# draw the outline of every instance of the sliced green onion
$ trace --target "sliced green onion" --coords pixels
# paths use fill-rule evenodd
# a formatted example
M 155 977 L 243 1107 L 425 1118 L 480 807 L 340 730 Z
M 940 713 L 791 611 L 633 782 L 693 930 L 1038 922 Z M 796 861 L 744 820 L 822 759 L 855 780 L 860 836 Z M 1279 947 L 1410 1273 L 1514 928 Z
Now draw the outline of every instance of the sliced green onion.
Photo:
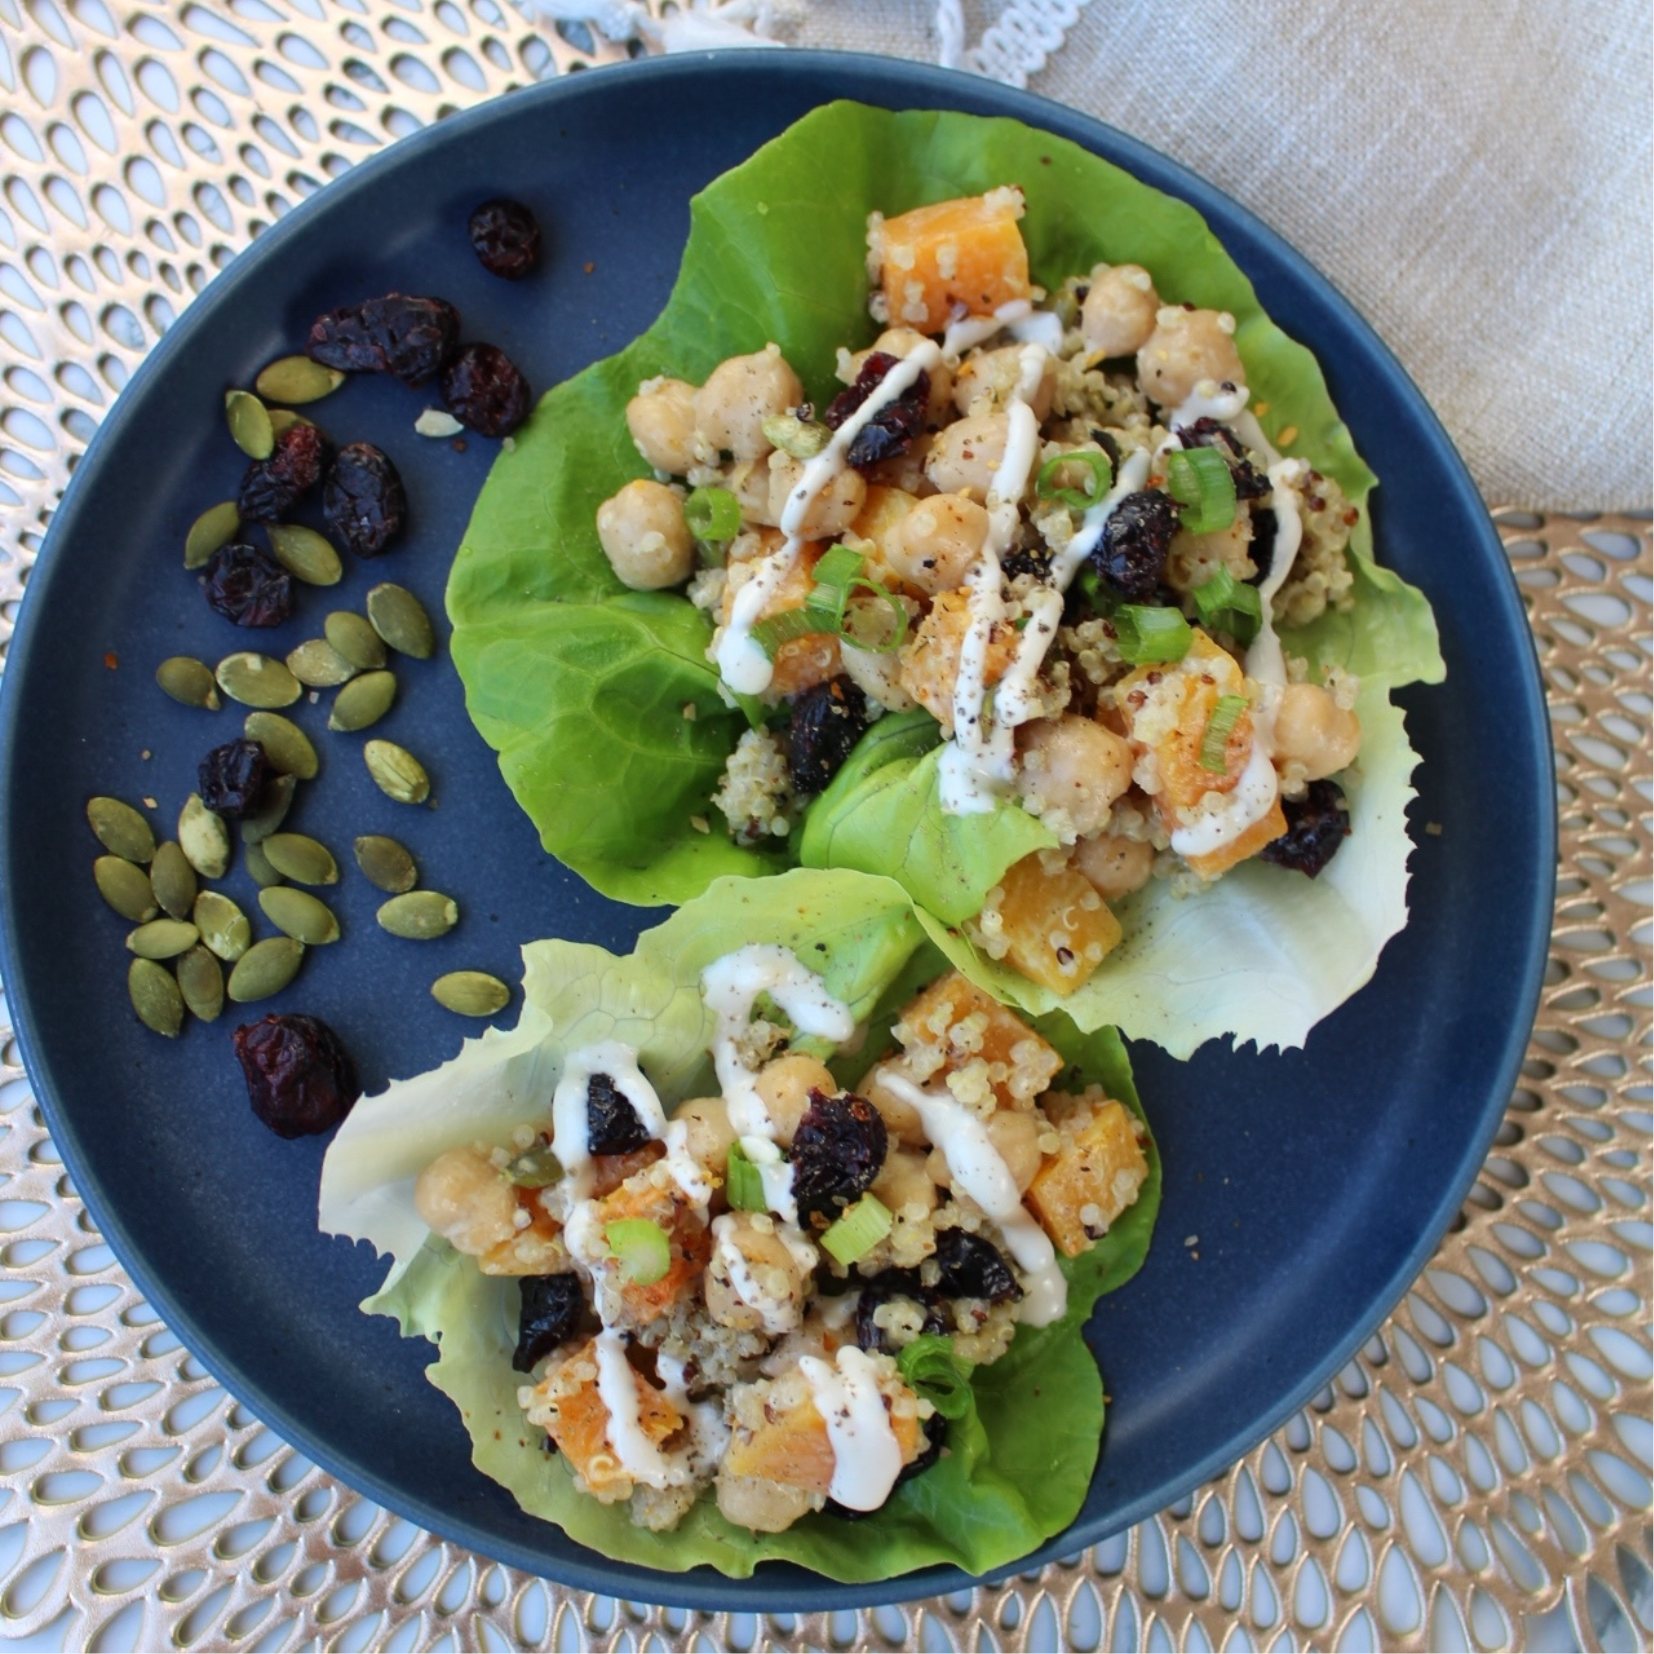
M 1113 612 L 1112 620 L 1121 657 L 1130 665 L 1163 664 L 1181 661 L 1192 644 L 1192 631 L 1180 610 L 1142 605 L 1122 605 Z
M 810 573 L 817 586 L 847 587 L 862 571 L 865 561 L 862 554 L 843 544 L 835 544 L 822 555 Z
M 1203 534 L 1226 528 L 1234 521 L 1236 506 L 1234 479 L 1226 458 L 1214 448 L 1175 449 L 1167 457 L 1167 492 L 1184 507 L 1180 515 L 1183 527 L 1192 533 Z
M 894 653 L 906 639 L 909 622 L 907 610 L 897 595 L 872 580 L 858 577 L 851 588 L 852 595 L 863 592 L 870 594 L 876 602 L 847 606 L 840 618 L 839 635 L 854 646 L 868 652 L 883 654 Z
M 820 1243 L 840 1264 L 851 1265 L 891 1232 L 894 1220 L 888 1209 L 873 1194 L 866 1194 L 821 1235 Z
M 655 1284 L 665 1276 L 671 1266 L 671 1250 L 668 1237 L 659 1225 L 648 1219 L 622 1219 L 605 1225 L 605 1238 L 611 1253 L 619 1263 L 622 1275 L 630 1283 L 643 1286 Z
M 1074 509 L 1084 511 L 1103 497 L 1113 485 L 1113 469 L 1107 456 L 1101 452 L 1082 450 L 1057 455 L 1043 464 L 1036 480 L 1036 493 L 1040 498 L 1057 500 Z M 1059 487 L 1055 480 L 1058 472 L 1068 465 L 1078 465 L 1089 468 L 1091 475 L 1088 485 L 1083 488 Z
M 696 488 L 684 501 L 684 519 L 691 533 L 698 541 L 723 543 L 734 539 L 741 529 L 741 515 L 739 503 L 733 493 L 722 487 L 709 486 Z
M 834 630 L 833 626 L 824 623 L 825 614 L 811 603 L 784 611 L 759 622 L 752 627 L 751 636 L 772 662 L 783 645 L 802 637 Z
M 1200 766 L 1215 773 L 1224 773 L 1227 769 L 1227 748 L 1228 740 L 1242 714 L 1250 706 L 1247 697 L 1240 695 L 1223 695 L 1217 701 L 1210 716 L 1203 736 L 1199 759 Z
M 513 1159 L 506 1168 L 506 1175 L 513 1184 L 523 1188 L 538 1189 L 548 1187 L 560 1181 L 564 1174 L 564 1169 L 549 1145 L 539 1142 Z
M 753 627 L 751 636 L 773 662 L 781 646 L 800 637 L 823 634 L 839 636 L 856 647 L 874 653 L 891 653 L 901 646 L 908 632 L 909 616 L 898 595 L 861 574 L 865 561 L 863 555 L 842 544 L 831 547 L 813 567 L 811 592 L 802 606 L 765 619 Z M 861 605 L 846 609 L 852 593 L 865 592 L 888 606 L 891 619 L 887 622 L 877 606 Z
M 951 1338 L 925 1333 L 899 1351 L 896 1360 L 903 1379 L 911 1389 L 932 1403 L 937 1413 L 951 1420 L 965 1416 L 975 1405 L 970 1383 L 972 1364 L 954 1354 Z
M 747 1156 L 738 1140 L 731 1146 L 728 1157 L 725 1187 L 726 1197 L 731 1208 L 739 1211 L 760 1212 L 768 1210 L 761 1171 Z
M 1236 580 L 1228 568 L 1221 568 L 1192 593 L 1201 622 L 1208 629 L 1228 632 L 1243 647 L 1249 646 L 1261 628 L 1262 610 L 1260 594 L 1256 588 Z

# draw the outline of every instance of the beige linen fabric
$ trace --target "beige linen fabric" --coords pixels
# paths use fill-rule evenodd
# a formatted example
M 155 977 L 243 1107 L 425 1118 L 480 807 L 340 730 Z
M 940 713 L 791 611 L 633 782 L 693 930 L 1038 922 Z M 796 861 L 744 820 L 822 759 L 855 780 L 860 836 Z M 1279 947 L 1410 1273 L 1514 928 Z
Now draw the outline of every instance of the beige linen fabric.
M 1646 508 L 1651 496 L 1651 22 L 1644 0 L 1419 0 L 1361 5 L 1243 0 L 1089 0 L 1029 88 L 1104 119 L 1183 162 L 1243 203 L 1311 259 L 1367 317 L 1432 402 L 1489 501 L 1568 510 Z M 864 49 L 935 62 L 939 48 L 935 6 L 910 0 L 814 0 L 779 31 L 795 45 Z M 998 0 L 964 0 L 967 47 L 1017 5 Z

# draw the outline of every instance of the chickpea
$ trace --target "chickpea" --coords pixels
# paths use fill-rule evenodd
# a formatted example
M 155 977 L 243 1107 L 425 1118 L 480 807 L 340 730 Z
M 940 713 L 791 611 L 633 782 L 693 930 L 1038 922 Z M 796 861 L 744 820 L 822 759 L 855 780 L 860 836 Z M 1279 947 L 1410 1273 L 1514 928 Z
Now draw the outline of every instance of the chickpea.
M 643 382 L 626 407 L 627 425 L 636 447 L 647 463 L 659 471 L 683 477 L 696 462 L 694 447 L 695 421 L 694 403 L 695 387 L 682 380 L 661 376 Z
M 884 1119 L 889 1136 L 901 1144 L 921 1149 L 928 1142 L 918 1110 L 893 1092 L 884 1082 L 884 1075 L 891 1074 L 911 1079 L 896 1062 L 885 1062 L 877 1065 L 860 1082 L 857 1092 L 876 1108 Z
M 1332 694 L 1319 684 L 1304 683 L 1288 685 L 1276 710 L 1274 725 L 1275 758 L 1284 762 L 1295 761 L 1303 766 L 1306 780 L 1318 780 L 1342 770 L 1354 761 L 1361 745 L 1361 725 L 1355 713 L 1339 707 Z
M 829 1095 L 837 1095 L 840 1089 L 827 1067 L 815 1058 L 794 1053 L 770 1061 L 757 1075 L 756 1088 L 774 1127 L 775 1141 L 789 1148 L 797 1127 L 809 1105 L 811 1089 L 820 1090 Z
M 1037 1142 L 1047 1126 L 1033 1111 L 999 1109 L 984 1122 L 987 1136 L 1004 1162 L 1020 1194 L 1025 1193 L 1039 1170 L 1043 1158 Z
M 776 527 L 779 519 L 770 506 L 771 482 L 767 458 L 737 464 L 728 475 L 727 486 L 736 498 L 744 525 Z
M 1101 263 L 1092 269 L 1079 323 L 1088 349 L 1110 358 L 1132 355 L 1139 351 L 1154 332 L 1161 302 L 1148 271 L 1135 264 L 1111 266 Z
M 686 1149 L 690 1156 L 704 1167 L 721 1174 L 726 1167 L 730 1148 L 736 1139 L 729 1117 L 727 1105 L 722 1097 L 704 1097 L 685 1102 L 675 1111 L 674 1118 L 683 1121 L 687 1128 Z
M 471 1148 L 453 1148 L 442 1153 L 419 1174 L 413 1194 L 417 1213 L 430 1229 L 446 1238 L 459 1252 L 478 1257 L 516 1235 L 517 1190 L 484 1155 Z
M 840 640 L 840 659 L 843 670 L 862 692 L 891 712 L 908 711 L 916 704 L 900 683 L 900 662 L 895 654 L 873 652 L 856 647 Z
M 1053 720 L 1040 720 L 1027 726 L 1021 745 L 1020 795 L 1033 814 L 1062 813 L 1074 837 L 1095 832 L 1107 822 L 1110 807 L 1131 785 L 1133 760 L 1130 743 L 1098 723 L 1079 715 L 1065 714 Z
M 1251 513 L 1241 507 L 1228 527 L 1199 535 L 1181 528 L 1174 536 L 1169 549 L 1166 571 L 1167 583 L 1178 592 L 1190 592 L 1214 576 L 1220 568 L 1226 568 L 1239 582 L 1249 579 L 1258 572 L 1250 554 L 1252 534 Z
M 971 414 L 944 428 L 934 439 L 925 463 L 926 474 L 939 491 L 963 493 L 981 504 L 1004 457 L 1008 436 L 1008 416 L 1002 412 Z
M 938 1191 L 927 1170 L 925 1155 L 894 1147 L 889 1152 L 871 1191 L 892 1213 L 900 1213 L 906 1206 L 918 1204 L 928 1213 L 936 1207 Z
M 818 1506 L 821 1498 L 806 1489 L 772 1481 L 764 1477 L 736 1475 L 722 1468 L 716 1482 L 716 1498 L 720 1514 L 733 1525 L 762 1533 L 782 1532 Z
M 1147 394 L 1162 407 L 1173 408 L 1188 400 L 1202 381 L 1245 383 L 1245 370 L 1233 340 L 1234 320 L 1230 315 L 1207 309 L 1186 310 L 1177 306 L 1166 306 L 1158 312 L 1154 331 L 1137 355 L 1138 375 Z
M 1010 402 L 1022 376 L 1022 345 L 1011 345 L 996 349 L 977 352 L 961 365 L 954 379 L 952 398 L 958 413 L 989 412 L 1003 408 Z M 1029 403 L 1041 424 L 1049 416 L 1055 388 L 1055 369 L 1053 360 L 1047 355 L 1039 381 Z
M 698 456 L 712 464 L 725 451 L 738 461 L 764 458 L 774 447 L 761 431 L 764 418 L 784 413 L 804 401 L 802 382 L 772 342 L 760 352 L 728 359 L 716 367 L 695 396 L 694 411 Z
M 812 499 L 797 529 L 800 538 L 812 540 L 834 538 L 849 529 L 866 501 L 867 485 L 860 473 L 846 465 Z M 771 455 L 768 465 L 768 507 L 770 520 L 780 525 L 789 496 L 802 477 L 805 469 L 804 462 L 778 451 Z
M 629 483 L 597 509 L 596 524 L 601 545 L 617 576 L 633 590 L 657 590 L 677 585 L 688 579 L 695 566 L 693 539 L 684 519 L 682 497 L 672 488 L 653 480 L 641 479 Z
M 740 1331 L 761 1331 L 776 1337 L 799 1326 L 808 1287 L 799 1263 L 766 1214 L 729 1213 L 714 1220 L 715 1242 L 703 1283 L 707 1308 L 715 1323 Z
M 990 526 L 986 508 L 962 493 L 937 494 L 919 503 L 886 534 L 883 544 L 885 559 L 897 575 L 906 583 L 930 595 L 958 588 L 980 555 Z
M 1072 864 L 1107 901 L 1120 898 L 1142 887 L 1151 877 L 1155 856 L 1153 846 L 1146 840 L 1135 840 L 1105 833 L 1082 839 L 1075 849 Z

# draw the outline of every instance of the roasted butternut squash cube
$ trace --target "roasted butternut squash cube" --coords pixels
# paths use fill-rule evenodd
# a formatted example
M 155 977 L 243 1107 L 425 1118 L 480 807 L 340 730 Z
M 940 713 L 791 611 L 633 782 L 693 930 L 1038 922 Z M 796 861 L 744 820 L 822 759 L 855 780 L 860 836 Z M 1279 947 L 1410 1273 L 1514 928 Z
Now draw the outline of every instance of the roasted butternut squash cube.
M 559 1226 L 538 1202 L 538 1191 L 522 1189 L 518 1191 L 518 1209 L 529 1214 L 528 1224 L 480 1256 L 479 1267 L 484 1275 L 521 1276 L 559 1273 L 572 1268 Z
M 1085 1251 L 1137 1198 L 1149 1167 L 1130 1111 L 1119 1101 L 1109 1100 L 1062 1124 L 1062 1149 L 1045 1162 L 1028 1189 L 1024 1199 L 1054 1243 L 1066 1256 L 1074 1257 Z
M 597 1498 L 607 1503 L 629 1496 L 635 1484 L 622 1468 L 608 1437 L 609 1414 L 599 1391 L 597 1346 L 594 1339 L 557 1364 L 535 1389 L 525 1414 L 531 1422 L 542 1426 Z M 667 1397 L 634 1368 L 632 1374 L 637 1393 L 639 1426 L 650 1442 L 658 1447 L 683 1428 L 684 1419 Z
M 986 1063 L 995 1098 L 1001 1107 L 1027 1106 L 1046 1090 L 1062 1066 L 1062 1059 L 1050 1045 L 1013 1012 L 955 971 L 931 984 L 910 1003 L 899 1019 L 897 1033 L 907 1051 L 929 1067 L 927 1058 L 940 1054 L 943 1064 L 935 1073 L 943 1075 L 977 1059 Z
M 603 1228 L 614 1221 L 643 1219 L 654 1223 L 668 1235 L 671 1262 L 664 1276 L 648 1285 L 628 1280 L 616 1270 L 620 1295 L 631 1324 L 642 1326 L 664 1315 L 676 1303 L 694 1294 L 711 1255 L 711 1236 L 703 1215 L 669 1188 L 658 1187 L 646 1175 L 635 1177 L 596 1203 L 596 1220 Z
M 1084 984 L 1122 937 L 1120 923 L 1088 880 L 1067 864 L 1049 869 L 1038 852 L 1016 863 L 1002 876 L 996 913 L 999 932 L 1006 944 L 1006 959 L 1013 969 L 1065 997 Z
M 952 735 L 954 723 L 953 699 L 964 641 L 970 626 L 969 592 L 958 589 L 939 594 L 917 629 L 913 644 L 904 652 L 900 673 L 901 686 L 934 716 L 946 734 Z M 985 659 L 984 684 L 990 687 L 999 681 L 1015 657 L 1019 637 L 1014 626 L 1005 622 L 994 623 Z
M 917 497 L 905 488 L 872 482 L 868 487 L 864 503 L 852 525 L 851 534 L 868 545 L 866 571 L 870 577 L 891 588 L 900 587 L 904 584 L 884 557 L 884 538 L 918 505 Z M 916 588 L 910 588 L 910 595 L 921 595 Z
M 836 1459 L 828 1431 L 806 1385 L 795 1375 L 789 1375 L 770 1389 L 755 1423 L 744 1422 L 746 1410 L 737 1405 L 736 1421 L 723 1466 L 731 1476 L 756 1477 L 817 1493 L 826 1493 L 831 1487 Z M 890 1421 L 905 1464 L 913 1461 L 924 1442 L 915 1399 L 904 1388 L 900 1394 L 906 1405 L 890 1408 Z
M 956 303 L 973 315 L 988 315 L 1004 303 L 1030 295 L 1028 256 L 1017 224 L 1024 212 L 1022 192 L 1014 187 L 1000 187 L 978 197 L 955 199 L 917 208 L 879 223 L 870 237 L 892 326 L 907 325 L 929 334 L 943 330 Z
M 783 642 L 776 652 L 768 698 L 776 699 L 799 693 L 837 675 L 843 669 L 839 641 L 835 634 L 811 633 Z M 827 548 L 823 543 L 805 544 L 784 580 L 760 612 L 759 620 L 769 619 L 784 612 L 803 607 L 813 587 L 811 572 Z M 761 533 L 762 555 L 768 556 L 784 542 L 778 530 Z M 737 588 L 732 583 L 725 587 L 720 619 L 727 626 Z

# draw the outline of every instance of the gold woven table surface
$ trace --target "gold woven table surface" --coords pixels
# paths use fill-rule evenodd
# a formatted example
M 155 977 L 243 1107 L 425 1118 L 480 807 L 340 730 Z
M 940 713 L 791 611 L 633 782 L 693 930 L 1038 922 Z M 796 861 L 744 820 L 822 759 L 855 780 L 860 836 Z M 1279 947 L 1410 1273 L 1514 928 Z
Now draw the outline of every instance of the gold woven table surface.
M 136 1292 L 66 1178 L 0 1015 L 0 1647 L 165 1648 L 1354 1648 L 1647 1647 L 1653 1627 L 1650 1400 L 1650 531 L 1645 518 L 1539 516 L 1508 510 L 1496 518 L 1531 617 L 1549 697 L 1558 766 L 1561 864 L 1549 967 L 1525 1067 L 1481 1176 L 1430 1266 L 1357 1358 L 1287 1426 L 1189 1499 L 1088 1553 L 1001 1586 L 868 1613 L 759 1618 L 688 1613 L 589 1597 L 516 1573 L 417 1529 L 324 1475 L 217 1386 Z M 544 33 L 495 0 L 0 0 L 0 644 L 9 636 L 46 521 L 99 418 L 145 352 L 217 270 L 297 200 L 384 142 L 516 84 L 625 54 L 577 30 Z

